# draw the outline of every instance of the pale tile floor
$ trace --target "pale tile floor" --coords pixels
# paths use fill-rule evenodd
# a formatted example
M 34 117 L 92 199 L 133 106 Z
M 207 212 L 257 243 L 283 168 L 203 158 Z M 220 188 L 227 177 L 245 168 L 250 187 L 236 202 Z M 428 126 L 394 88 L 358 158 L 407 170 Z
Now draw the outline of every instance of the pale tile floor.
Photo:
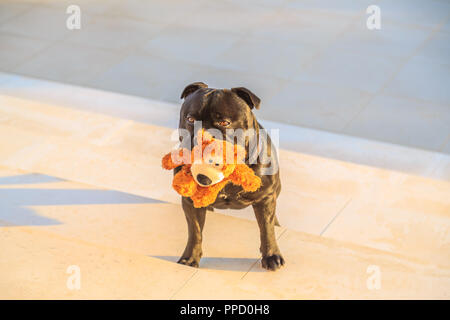
M 450 3 L 445 0 L 357 1 L 309 0 L 250 1 L 219 0 L 215 1 L 75 0 L 0 0 L 0 70 L 177 103 L 181 90 L 188 82 L 201 80 L 218 87 L 247 86 L 264 99 L 259 117 L 293 125 L 335 132 L 448 154 L 450 126 L 447 120 L 450 113 L 448 44 Z M 82 30 L 69 31 L 65 27 L 66 9 L 69 4 L 78 4 L 82 11 Z M 381 8 L 382 30 L 370 31 L 365 28 L 367 5 L 376 4 Z M 426 117 L 427 131 L 417 127 L 421 106 L 426 107 L 431 117 Z M 379 105 L 388 96 L 400 103 L 388 110 L 387 105 Z M 376 120 L 367 125 L 368 116 Z M 412 112 L 405 112 L 411 103 Z
M 0 257 L 0 298 L 133 298 L 142 299 L 253 298 L 290 299 L 313 298 L 427 298 L 450 299 L 450 197 L 450 183 L 387 170 L 373 168 L 280 149 L 283 189 L 278 205 L 278 213 L 282 227 L 277 229 L 277 236 L 288 265 L 277 273 L 263 272 L 258 261 L 258 228 L 249 211 L 208 213 L 205 230 L 204 259 L 199 270 L 175 264 L 186 240 L 186 227 L 178 197 L 170 187 L 172 175 L 160 169 L 160 159 L 170 145 L 170 128 L 152 125 L 84 110 L 59 106 L 27 99 L 1 95 L 0 102 Z M 69 290 L 66 285 L 68 277 L 67 268 L 72 265 L 79 266 L 81 271 L 81 290 Z M 381 273 L 381 289 L 372 291 L 367 285 L 369 266 L 378 267 Z
M 205 1 L 85 0 L 0 0 L 0 71 L 140 96 L 133 97 L 0 73 L 0 278 L 0 298 L 135 298 L 140 299 L 259 298 L 450 298 L 450 123 L 449 68 L 450 3 L 445 0 L 343 0 Z M 176 125 L 180 92 L 187 83 L 201 80 L 218 87 L 247 86 L 264 100 L 257 114 L 267 128 L 280 128 L 282 192 L 277 208 L 282 227 L 275 230 L 288 265 L 277 273 L 262 272 L 258 250 L 258 229 L 251 210 L 210 212 L 205 229 L 204 257 L 198 271 L 175 263 L 186 241 L 186 226 L 177 194 L 170 188 L 171 174 L 160 169 L 160 158 L 172 144 L 169 136 Z M 70 31 L 65 28 L 66 7 L 77 3 L 82 9 L 82 30 Z M 382 14 L 382 31 L 368 31 L 365 27 L 366 7 L 378 3 Z M 79 265 L 82 273 L 82 289 L 73 291 L 66 287 L 69 265 Z M 381 290 L 368 290 L 368 266 L 379 266 L 382 275 Z

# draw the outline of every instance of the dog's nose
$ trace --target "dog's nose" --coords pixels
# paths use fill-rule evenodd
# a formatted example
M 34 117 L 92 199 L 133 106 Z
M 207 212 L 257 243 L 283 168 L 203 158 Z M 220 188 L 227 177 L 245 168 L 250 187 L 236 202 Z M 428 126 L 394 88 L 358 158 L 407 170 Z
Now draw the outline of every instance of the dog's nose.
M 205 185 L 210 185 L 212 183 L 211 179 L 206 176 L 202 174 L 198 174 L 196 177 L 198 182 L 201 184 L 207 186 Z

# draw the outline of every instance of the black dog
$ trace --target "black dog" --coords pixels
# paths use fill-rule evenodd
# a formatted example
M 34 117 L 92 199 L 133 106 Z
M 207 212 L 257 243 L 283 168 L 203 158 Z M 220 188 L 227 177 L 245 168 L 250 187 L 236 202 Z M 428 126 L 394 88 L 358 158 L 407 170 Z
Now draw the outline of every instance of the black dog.
M 255 133 L 246 140 L 247 155 L 246 162 L 258 177 L 262 178 L 262 186 L 255 192 L 244 192 L 242 188 L 230 183 L 220 192 L 215 202 L 209 208 L 195 208 L 190 198 L 182 197 L 182 205 L 188 225 L 188 239 L 186 247 L 178 263 L 198 267 L 202 252 L 202 232 L 205 221 L 206 211 L 214 208 L 241 209 L 252 204 L 260 231 L 260 250 L 262 254 L 262 267 L 271 270 L 276 270 L 285 263 L 277 244 L 274 229 L 274 225 L 279 225 L 275 214 L 276 206 L 276 200 L 281 190 L 276 151 L 267 135 L 266 143 L 257 148 L 251 148 L 252 140 L 259 141 L 262 126 L 258 123 L 252 111 L 253 108 L 259 109 L 260 99 L 247 88 L 213 89 L 200 81 L 186 86 L 180 97 L 185 99 L 180 112 L 179 128 L 188 130 L 191 138 L 190 145 L 194 143 L 194 121 L 201 121 L 204 129 L 218 129 L 223 133 L 223 137 L 227 138 L 227 129 L 241 129 Z M 257 151 L 257 155 L 265 155 L 269 161 L 258 161 L 250 165 L 249 160 Z M 273 174 L 265 174 L 265 169 L 269 166 L 275 166 L 276 170 Z M 175 173 L 179 171 L 181 167 L 175 168 Z

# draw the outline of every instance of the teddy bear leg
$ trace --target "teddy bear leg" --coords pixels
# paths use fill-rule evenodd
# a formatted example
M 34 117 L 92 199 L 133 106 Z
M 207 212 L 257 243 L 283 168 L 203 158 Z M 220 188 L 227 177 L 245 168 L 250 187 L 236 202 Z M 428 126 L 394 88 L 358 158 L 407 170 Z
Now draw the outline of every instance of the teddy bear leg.
M 173 179 L 173 183 L 172 185 L 175 190 L 181 195 L 186 197 L 190 197 L 191 196 L 196 192 L 197 186 L 196 182 L 195 181 L 192 176 L 187 174 L 185 170 L 182 170 L 176 174 Z
M 276 197 L 274 194 L 265 198 L 261 201 L 253 205 L 254 212 L 257 220 L 260 231 L 260 242 L 261 240 L 260 250 L 262 254 L 262 267 L 268 270 L 274 271 L 276 270 L 285 264 L 284 258 L 282 256 L 275 237 L 275 230 L 274 226 L 277 221 L 275 214 L 276 204 Z
M 194 207 L 191 199 L 184 197 L 182 199 L 182 205 L 185 215 L 188 226 L 188 240 L 184 252 L 178 261 L 178 263 L 194 267 L 199 267 L 199 263 L 202 256 L 202 232 L 205 221 L 206 213 L 206 207 L 198 208 Z

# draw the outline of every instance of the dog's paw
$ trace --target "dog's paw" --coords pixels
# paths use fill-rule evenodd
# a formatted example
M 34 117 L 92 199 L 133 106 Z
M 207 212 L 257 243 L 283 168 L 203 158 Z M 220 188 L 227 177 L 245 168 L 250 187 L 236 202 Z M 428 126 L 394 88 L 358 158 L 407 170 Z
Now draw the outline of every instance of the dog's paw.
M 200 258 L 190 257 L 184 258 L 186 257 L 181 257 L 178 261 L 177 263 L 189 266 L 198 268 L 199 266 L 199 264 Z
M 261 261 L 262 263 L 262 267 L 268 270 L 273 271 L 277 270 L 278 269 L 285 264 L 285 261 L 281 254 L 274 254 L 274 255 L 263 257 Z

